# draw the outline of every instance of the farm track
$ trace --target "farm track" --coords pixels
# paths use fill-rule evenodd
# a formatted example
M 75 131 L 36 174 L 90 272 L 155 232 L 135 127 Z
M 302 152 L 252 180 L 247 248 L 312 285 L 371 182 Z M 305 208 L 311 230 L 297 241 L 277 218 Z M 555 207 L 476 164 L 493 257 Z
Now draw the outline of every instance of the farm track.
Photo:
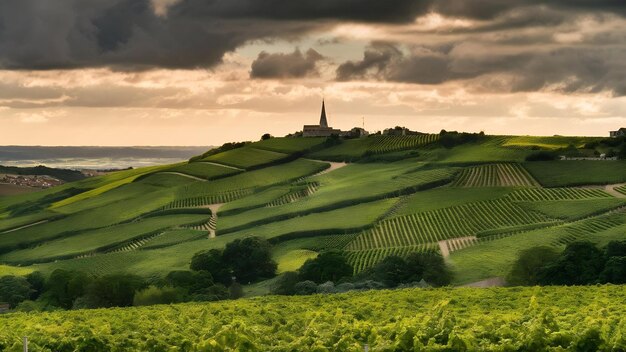
M 309 159 L 304 159 L 304 160 L 321 163 L 325 163 L 330 164 L 330 167 L 315 174 L 298 179 L 297 182 L 313 177 L 323 175 L 333 171 L 344 167 L 348 165 L 348 163 L 342 162 L 334 162 L 317 160 Z
M 216 237 L 216 232 L 218 216 L 218 210 L 226 203 L 219 203 L 215 204 L 200 206 L 200 208 L 206 208 L 210 209 L 211 213 L 211 217 L 207 223 L 192 228 L 204 231 L 208 231 L 208 238 L 210 239 Z
M 42 220 L 37 222 L 21 226 L 21 227 L 11 229 L 1 232 L 0 233 L 0 234 L 4 234 L 14 232 L 23 229 L 27 228 L 41 224 L 48 222 L 50 220 Z
M 216 166 L 223 167 L 235 170 L 242 171 L 247 171 L 244 169 L 233 166 L 218 163 L 206 161 L 197 161 L 197 163 L 209 164 L 210 165 Z
M 207 180 L 202 178 L 179 172 L 169 171 L 163 171 L 156 174 L 171 174 L 180 176 L 196 180 L 200 181 L 207 182 Z
M 618 198 L 626 198 L 626 194 L 621 192 L 617 190 L 618 188 L 622 189 L 622 188 L 626 187 L 626 183 L 620 183 L 622 184 L 618 184 L 606 185 L 604 189 L 606 192 Z
M 444 259 L 448 258 L 451 253 L 458 250 L 474 245 L 478 240 L 476 236 L 468 236 L 464 237 L 453 238 L 446 240 L 438 241 L 439 248 Z

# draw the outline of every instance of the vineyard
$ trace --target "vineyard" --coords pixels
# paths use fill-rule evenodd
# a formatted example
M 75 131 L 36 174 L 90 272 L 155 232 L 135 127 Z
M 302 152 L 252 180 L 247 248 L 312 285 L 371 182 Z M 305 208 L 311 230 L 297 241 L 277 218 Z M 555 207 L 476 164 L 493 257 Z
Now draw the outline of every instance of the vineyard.
M 389 256 L 395 256 L 406 257 L 412 253 L 423 252 L 435 253 L 438 251 L 438 247 L 433 244 L 423 244 L 418 245 L 399 247 L 390 247 L 374 249 L 360 250 L 348 250 L 345 252 L 349 263 L 353 266 L 355 273 L 358 273 L 366 269 L 374 266 Z
M 407 136 L 381 136 L 375 135 L 365 138 L 348 140 L 344 141 L 340 144 L 311 154 L 311 157 L 318 158 L 323 160 L 346 161 L 356 160 L 366 155 L 389 153 L 399 151 L 419 148 L 437 141 L 439 136 L 431 134 L 423 134 L 425 135 Z
M 296 297 L 288 299 L 278 296 L 215 303 L 166 305 L 148 307 L 7 314 L 0 315 L 0 350 L 21 350 L 22 336 L 29 336 L 31 351 L 72 351 L 76 350 L 111 351 L 131 350 L 144 351 L 186 350 L 193 351 L 363 351 L 366 345 L 372 351 L 446 350 L 451 351 L 515 351 L 522 350 L 621 351 L 626 345 L 626 287 L 610 286 L 562 287 L 427 289 L 410 289 Z
M 180 173 L 182 174 L 189 175 L 208 180 L 210 180 L 227 176 L 236 174 L 242 171 L 233 168 L 218 166 L 219 165 L 203 162 L 194 162 L 196 163 L 191 163 L 164 170 L 166 172 Z
M 474 235 L 482 231 L 539 223 L 546 223 L 556 221 L 538 212 L 529 211 L 518 207 L 512 202 L 504 200 L 494 200 L 468 204 L 384 220 L 371 229 L 362 234 L 345 248 L 349 250 L 361 250 L 377 248 L 400 247 L 429 243 L 433 244 L 439 241 L 455 237 L 461 237 Z
M 520 164 L 489 164 L 464 169 L 460 174 L 453 184 L 453 186 L 460 187 L 499 187 L 522 186 L 535 187 L 539 185 L 525 169 Z
M 40 271 L 47 274 L 58 268 L 84 271 L 96 275 L 125 271 L 157 279 L 171 270 L 186 270 L 194 253 L 203 249 L 223 248 L 228 242 L 255 235 L 271 240 L 272 254 L 282 270 L 296 270 L 305 260 L 329 249 L 343 249 L 358 273 L 390 255 L 405 256 L 412 252 L 432 251 L 443 254 L 455 275 L 455 285 L 504 275 L 519 251 L 539 244 L 562 250 L 566 243 L 587 238 L 601 245 L 610 239 L 624 239 L 625 169 L 624 161 L 573 161 L 525 162 L 526 157 L 541 149 L 559 150 L 564 145 L 586 145 L 596 139 L 583 137 L 526 137 L 473 135 L 471 142 L 449 145 L 436 134 L 408 136 L 373 136 L 351 139 L 303 138 L 272 138 L 208 156 L 205 160 L 116 172 L 32 193 L 0 198 L 0 273 Z M 321 160 L 352 161 L 332 164 Z
M 243 147 L 216 154 L 202 159 L 202 161 L 212 162 L 238 168 L 247 169 L 258 166 L 275 162 L 288 157 L 287 154 L 275 152 L 249 147 Z

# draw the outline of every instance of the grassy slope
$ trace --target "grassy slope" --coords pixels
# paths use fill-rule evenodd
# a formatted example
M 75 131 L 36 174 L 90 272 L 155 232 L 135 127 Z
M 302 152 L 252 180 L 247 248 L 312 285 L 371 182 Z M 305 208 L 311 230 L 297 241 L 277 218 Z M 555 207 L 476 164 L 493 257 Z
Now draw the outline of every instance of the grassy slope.
M 191 214 L 186 215 L 172 215 L 149 218 L 142 221 L 113 226 L 91 231 L 83 232 L 73 236 L 69 236 L 56 240 L 48 242 L 32 248 L 16 251 L 0 256 L 0 260 L 9 262 L 48 261 L 54 259 L 70 257 L 99 250 L 105 248 L 111 248 L 116 245 L 152 234 L 159 230 L 187 224 L 193 224 L 204 221 L 208 221 L 209 215 Z
M 237 195 L 224 198 L 232 201 L 221 208 L 217 228 L 233 230 L 209 241 L 203 232 L 191 230 L 175 230 L 147 241 L 142 250 L 102 254 L 87 258 L 66 260 L 31 266 L 47 272 L 59 268 L 79 269 L 99 274 L 124 270 L 146 276 L 162 275 L 170 270 L 187 268 L 192 254 L 203 249 L 222 247 L 234 239 L 254 234 L 280 240 L 273 251 L 283 270 L 293 269 L 305 259 L 326 248 L 345 248 L 358 234 L 332 236 L 371 226 L 384 214 L 390 220 L 381 222 L 381 230 L 367 246 L 385 242 L 398 243 L 424 231 L 452 236 L 464 234 L 465 225 L 484 217 L 485 225 L 474 225 L 468 235 L 487 229 L 490 234 L 552 218 L 568 221 L 616 207 L 622 202 L 599 190 L 559 189 L 552 190 L 518 187 L 436 188 L 404 196 L 398 204 L 395 192 L 404 188 L 450 177 L 461 168 L 483 163 L 520 162 L 535 149 L 555 149 L 572 144 L 586 143 L 587 139 L 516 137 L 497 136 L 448 149 L 432 143 L 422 147 L 376 155 L 367 163 L 351 165 L 321 176 L 304 178 L 327 168 L 329 164 L 302 159 L 279 165 L 241 173 L 212 181 L 200 181 L 179 175 L 159 173 L 157 168 L 144 175 L 142 169 L 125 171 L 68 184 L 50 190 L 0 199 L 0 231 L 62 214 L 67 217 L 0 236 L 0 249 L 48 242 L 42 246 L 4 254 L 3 258 L 23 259 L 52 258 L 57 254 L 71 255 L 125 241 L 146 234 L 138 229 L 144 224 L 182 215 L 157 214 L 138 223 L 118 225 L 176 201 L 215 196 L 212 200 L 223 199 L 218 195 L 230 192 Z M 340 160 L 354 158 L 367 152 L 404 149 L 416 140 L 374 138 L 347 141 L 339 146 L 321 150 L 325 139 L 273 139 L 214 156 L 217 162 L 247 168 L 275 161 L 290 153 L 314 149 L 313 156 L 330 155 L 327 159 Z M 515 235 L 453 253 L 452 261 L 473 248 L 479 248 L 471 260 L 466 260 L 457 281 L 463 282 L 492 275 L 484 266 L 493 265 L 504 271 L 512 250 L 497 251 L 499 241 L 510 241 Z M 624 169 L 616 170 L 615 164 L 583 164 L 584 172 L 555 161 L 541 169 L 543 179 L 570 180 L 594 177 L 603 181 L 622 176 Z M 190 166 L 180 163 L 178 171 L 206 178 L 226 176 L 222 171 L 233 172 L 237 170 L 208 164 L 194 163 Z M 303 182 L 318 182 L 317 191 L 292 203 L 266 208 L 266 204 L 302 188 Z M 576 236 L 557 226 L 518 234 L 547 233 L 545 240 L 559 246 Z M 44 209 L 55 203 L 54 211 L 37 212 L 18 217 L 8 217 L 7 207 L 26 204 L 37 204 Z M 597 241 L 624 236 L 612 224 Z M 313 236 L 288 240 L 287 234 Z M 84 193 L 76 195 L 61 197 L 68 190 Z M 371 160 L 395 160 L 399 158 L 406 160 L 388 163 Z M 74 246 L 72 239 L 83 239 L 80 246 Z M 407 222 L 415 213 L 419 223 Z M 420 249 L 409 245 L 401 251 Z M 499 214 L 505 208 L 514 215 Z M 111 237 L 102 234 L 118 229 Z M 486 263 L 479 261 L 484 251 Z M 491 219 L 483 216 L 493 212 Z M 390 236 L 384 240 L 377 236 Z
M 558 226 L 530 231 L 491 241 L 488 241 L 451 253 L 450 262 L 454 270 L 456 283 L 461 284 L 498 276 L 503 278 L 507 274 L 520 251 L 535 246 L 554 246 L 559 249 L 563 248 L 562 239 L 568 238 L 574 228 L 588 224 L 598 219 L 589 219 L 577 223 Z M 585 229 L 577 239 L 583 239 L 593 241 L 599 244 L 605 244 L 612 239 L 623 239 L 626 232 L 626 217 L 624 213 L 608 215 L 614 225 L 596 232 L 592 229 Z
M 557 161 L 529 162 L 524 164 L 528 171 L 545 187 L 557 187 L 587 185 L 602 184 L 613 184 L 626 182 L 626 160 L 612 161 L 571 160 L 565 161 Z

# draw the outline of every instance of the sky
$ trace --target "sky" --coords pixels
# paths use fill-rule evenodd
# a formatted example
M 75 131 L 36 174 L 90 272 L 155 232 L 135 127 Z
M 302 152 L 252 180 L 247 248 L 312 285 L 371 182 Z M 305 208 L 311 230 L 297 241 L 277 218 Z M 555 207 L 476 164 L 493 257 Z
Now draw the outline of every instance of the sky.
M 346 129 L 361 125 L 372 132 L 399 125 L 423 132 L 439 133 L 440 129 L 513 135 L 579 135 L 608 136 L 608 131 L 626 126 L 626 0 L 128 0 L 0 0 L 0 145 L 218 145 L 229 141 L 258 140 L 263 133 L 281 136 L 318 122 L 321 102 L 324 98 L 330 126 Z

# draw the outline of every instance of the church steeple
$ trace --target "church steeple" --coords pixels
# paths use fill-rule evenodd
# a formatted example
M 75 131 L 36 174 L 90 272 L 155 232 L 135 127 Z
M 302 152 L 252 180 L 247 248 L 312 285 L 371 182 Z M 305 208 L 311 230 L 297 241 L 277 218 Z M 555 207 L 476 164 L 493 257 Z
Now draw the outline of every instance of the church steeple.
M 328 123 L 325 110 L 325 104 L 323 99 L 322 105 L 320 121 L 319 125 L 322 127 L 328 127 Z

